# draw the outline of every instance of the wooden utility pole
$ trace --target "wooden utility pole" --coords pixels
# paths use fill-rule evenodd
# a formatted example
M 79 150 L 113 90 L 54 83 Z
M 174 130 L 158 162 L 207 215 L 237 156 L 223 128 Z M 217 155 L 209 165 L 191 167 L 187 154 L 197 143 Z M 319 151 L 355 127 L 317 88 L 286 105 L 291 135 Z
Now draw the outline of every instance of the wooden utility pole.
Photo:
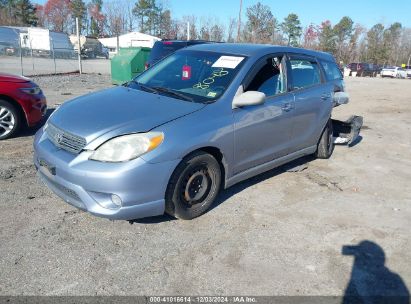
M 240 40 L 241 24 L 242 7 L 242 2 L 244 1 L 240 0 L 240 5 L 239 16 L 238 21 L 237 36 L 237 42 L 241 41 Z

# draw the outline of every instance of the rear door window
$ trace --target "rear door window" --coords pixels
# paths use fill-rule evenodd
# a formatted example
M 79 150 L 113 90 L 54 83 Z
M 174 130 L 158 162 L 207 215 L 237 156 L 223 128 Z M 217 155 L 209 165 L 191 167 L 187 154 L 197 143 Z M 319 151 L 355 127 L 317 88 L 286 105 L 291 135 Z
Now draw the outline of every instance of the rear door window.
M 328 61 L 320 61 L 322 66 L 323 66 L 325 73 L 325 74 L 327 81 L 338 80 L 343 78 L 341 72 L 336 63 Z
M 300 58 L 296 57 L 292 57 L 290 60 L 290 65 L 291 69 L 290 74 L 292 80 L 291 85 L 291 90 L 297 90 L 310 87 L 317 85 L 321 83 L 321 74 L 320 69 L 317 62 L 314 58 L 304 57 Z

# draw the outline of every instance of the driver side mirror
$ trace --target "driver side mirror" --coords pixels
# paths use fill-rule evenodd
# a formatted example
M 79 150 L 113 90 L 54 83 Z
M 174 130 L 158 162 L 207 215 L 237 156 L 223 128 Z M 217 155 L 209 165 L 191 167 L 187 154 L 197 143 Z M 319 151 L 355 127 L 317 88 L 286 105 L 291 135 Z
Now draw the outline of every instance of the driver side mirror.
M 233 109 L 237 108 L 241 108 L 247 106 L 251 106 L 260 105 L 264 103 L 266 98 L 266 96 L 264 93 L 256 91 L 249 91 L 242 93 L 234 97 L 233 101 L 232 106 Z

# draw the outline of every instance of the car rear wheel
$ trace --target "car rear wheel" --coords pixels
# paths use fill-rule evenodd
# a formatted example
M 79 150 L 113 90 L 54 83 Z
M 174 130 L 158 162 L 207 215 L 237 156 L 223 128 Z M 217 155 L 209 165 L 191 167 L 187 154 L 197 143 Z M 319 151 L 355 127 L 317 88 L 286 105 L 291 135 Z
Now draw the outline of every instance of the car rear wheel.
M 333 132 L 333 128 L 331 119 L 329 119 L 328 123 L 324 129 L 317 146 L 317 150 L 315 154 L 316 157 L 322 159 L 326 159 L 330 158 L 333 152 L 334 148 Z
M 6 139 L 11 137 L 15 135 L 18 131 L 20 127 L 20 117 L 18 109 L 14 105 L 9 102 L 0 99 L 0 140 Z
M 221 171 L 220 166 L 216 159 L 211 155 L 201 151 L 191 154 L 182 160 L 173 173 L 168 185 L 166 193 L 166 213 L 181 219 L 189 220 L 199 216 L 206 212 L 213 203 L 217 196 L 220 189 L 221 181 Z

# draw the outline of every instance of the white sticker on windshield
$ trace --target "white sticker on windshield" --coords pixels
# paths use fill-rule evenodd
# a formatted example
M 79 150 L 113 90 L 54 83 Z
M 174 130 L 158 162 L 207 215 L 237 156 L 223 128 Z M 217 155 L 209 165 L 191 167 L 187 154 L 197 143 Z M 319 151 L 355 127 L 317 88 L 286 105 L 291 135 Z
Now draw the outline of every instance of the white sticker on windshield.
M 226 56 L 222 56 L 211 66 L 214 68 L 225 68 L 234 69 L 241 63 L 244 58 L 245 57 Z

